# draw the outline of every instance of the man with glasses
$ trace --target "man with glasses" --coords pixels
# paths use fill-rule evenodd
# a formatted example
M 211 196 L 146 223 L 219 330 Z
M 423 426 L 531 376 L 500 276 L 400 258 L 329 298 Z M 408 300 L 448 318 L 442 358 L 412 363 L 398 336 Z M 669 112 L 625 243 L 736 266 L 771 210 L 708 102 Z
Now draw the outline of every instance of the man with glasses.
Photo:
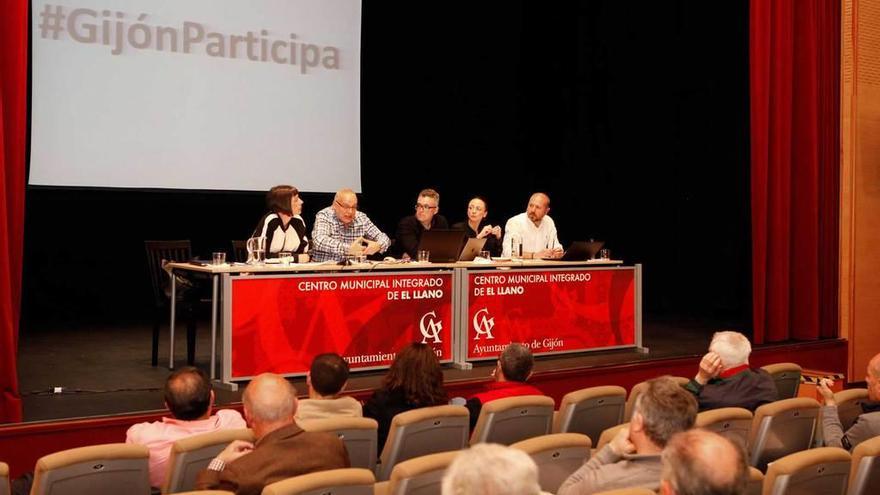
M 432 189 L 424 189 L 419 193 L 415 207 L 415 214 L 403 218 L 398 224 L 396 234 L 397 252 L 403 258 L 416 258 L 419 242 L 424 231 L 434 229 L 448 229 L 449 225 L 447 220 L 444 216 L 437 214 L 439 210 L 439 193 Z
M 313 247 L 312 256 L 313 261 L 320 262 L 331 260 L 341 261 L 353 256 L 374 254 L 378 252 L 385 252 L 390 244 L 390 239 L 363 213 L 357 210 L 357 195 L 350 189 L 342 189 L 335 194 L 333 205 L 318 212 L 312 234 Z

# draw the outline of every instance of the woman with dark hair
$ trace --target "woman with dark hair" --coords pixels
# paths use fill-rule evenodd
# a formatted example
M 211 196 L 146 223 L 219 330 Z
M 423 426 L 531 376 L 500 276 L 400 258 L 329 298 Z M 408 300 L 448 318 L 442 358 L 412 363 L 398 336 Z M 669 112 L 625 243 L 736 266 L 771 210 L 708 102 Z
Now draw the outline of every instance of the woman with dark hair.
M 448 398 L 444 388 L 442 370 L 433 349 L 430 345 L 419 343 L 411 343 L 399 351 L 380 386 L 367 401 L 362 409 L 364 417 L 374 418 L 378 423 L 378 452 L 381 453 L 388 435 L 392 419 L 396 414 L 419 408 L 448 404 Z
M 275 258 L 282 252 L 288 252 L 295 255 L 296 262 L 309 262 L 308 248 L 309 243 L 306 233 L 306 227 L 301 215 L 303 202 L 300 198 L 296 188 L 288 185 L 279 185 L 271 188 L 266 196 L 267 207 L 270 211 L 260 219 L 252 237 L 265 237 L 266 258 Z
M 451 227 L 454 229 L 460 229 L 464 231 L 469 238 L 487 238 L 483 250 L 489 251 L 492 256 L 500 256 L 502 251 L 502 229 L 500 225 L 493 226 L 486 221 L 488 213 L 487 203 L 485 199 L 477 195 L 469 201 L 467 212 L 468 221 L 456 223 Z

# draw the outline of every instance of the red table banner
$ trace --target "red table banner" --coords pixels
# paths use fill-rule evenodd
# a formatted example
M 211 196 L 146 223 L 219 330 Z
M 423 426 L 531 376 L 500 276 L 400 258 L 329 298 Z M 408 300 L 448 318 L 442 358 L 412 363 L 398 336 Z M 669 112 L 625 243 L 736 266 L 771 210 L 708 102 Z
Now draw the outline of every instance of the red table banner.
M 452 361 L 453 309 L 453 277 L 451 272 L 417 273 L 323 275 L 249 276 L 232 278 L 228 320 L 231 328 L 231 378 L 248 378 L 263 372 L 283 374 L 306 374 L 314 356 L 327 352 L 336 352 L 349 362 L 352 370 L 388 366 L 399 349 L 412 342 L 424 342 L 432 345 L 441 361 Z
M 517 342 L 525 344 L 536 354 L 574 352 L 591 349 L 631 346 L 636 345 L 635 296 L 635 270 L 631 268 L 608 269 L 532 270 L 469 272 L 467 281 L 468 299 L 466 342 L 466 360 L 476 360 L 497 357 L 508 343 Z

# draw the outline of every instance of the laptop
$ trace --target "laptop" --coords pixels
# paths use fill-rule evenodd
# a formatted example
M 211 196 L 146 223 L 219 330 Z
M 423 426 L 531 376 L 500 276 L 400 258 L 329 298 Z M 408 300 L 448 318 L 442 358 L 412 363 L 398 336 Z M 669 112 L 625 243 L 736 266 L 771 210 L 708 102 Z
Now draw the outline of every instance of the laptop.
M 565 251 L 562 257 L 557 260 L 562 261 L 583 261 L 595 258 L 596 254 L 601 250 L 604 245 L 604 241 L 574 241 Z
M 482 251 L 487 239 L 485 237 L 480 239 L 474 238 L 469 238 L 462 249 L 458 259 L 460 261 L 473 261 L 479 254 Z
M 441 263 L 454 262 L 458 260 L 462 250 L 462 246 L 465 235 L 462 230 L 454 229 L 431 229 L 423 232 L 419 243 L 418 250 L 425 250 L 429 251 L 429 262 Z

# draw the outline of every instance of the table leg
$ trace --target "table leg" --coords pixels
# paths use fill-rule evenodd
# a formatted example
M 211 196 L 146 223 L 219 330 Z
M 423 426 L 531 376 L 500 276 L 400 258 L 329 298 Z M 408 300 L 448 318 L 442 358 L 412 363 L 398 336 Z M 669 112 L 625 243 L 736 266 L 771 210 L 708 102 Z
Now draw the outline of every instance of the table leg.
M 211 347 L 210 370 L 210 376 L 211 380 L 214 380 L 216 375 L 216 368 L 215 364 L 216 354 L 217 318 L 218 308 L 218 284 L 219 274 L 212 274 L 212 281 L 213 285 L 212 290 L 211 336 Z
M 176 314 L 176 279 L 172 268 L 171 275 L 171 283 L 170 306 L 170 318 L 169 331 L 170 335 L 169 350 L 169 369 L 174 369 L 174 338 Z

